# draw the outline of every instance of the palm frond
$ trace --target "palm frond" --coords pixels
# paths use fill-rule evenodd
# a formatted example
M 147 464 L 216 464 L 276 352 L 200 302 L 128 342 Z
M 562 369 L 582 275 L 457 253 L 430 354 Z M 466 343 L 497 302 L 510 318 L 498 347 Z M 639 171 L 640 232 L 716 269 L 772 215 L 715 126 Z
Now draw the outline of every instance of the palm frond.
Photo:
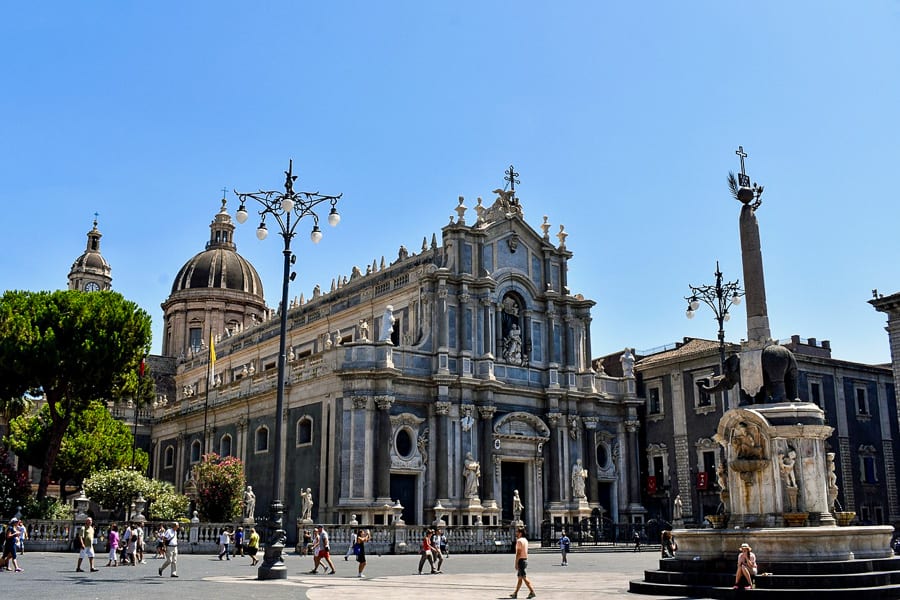
M 739 188 L 737 179 L 735 174 L 730 170 L 727 179 L 730 191 L 733 197 L 736 199 L 738 198 L 738 190 Z

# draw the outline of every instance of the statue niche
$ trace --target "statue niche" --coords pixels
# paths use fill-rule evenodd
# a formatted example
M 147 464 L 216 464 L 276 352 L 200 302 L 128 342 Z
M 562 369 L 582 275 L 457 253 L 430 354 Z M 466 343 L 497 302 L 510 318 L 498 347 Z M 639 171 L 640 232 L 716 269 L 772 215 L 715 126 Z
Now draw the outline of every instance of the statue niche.
M 524 324 L 522 320 L 522 309 L 518 300 L 509 294 L 503 299 L 501 307 L 501 340 L 500 349 L 503 360 L 510 364 L 519 366 L 528 364 L 528 357 L 523 337 Z

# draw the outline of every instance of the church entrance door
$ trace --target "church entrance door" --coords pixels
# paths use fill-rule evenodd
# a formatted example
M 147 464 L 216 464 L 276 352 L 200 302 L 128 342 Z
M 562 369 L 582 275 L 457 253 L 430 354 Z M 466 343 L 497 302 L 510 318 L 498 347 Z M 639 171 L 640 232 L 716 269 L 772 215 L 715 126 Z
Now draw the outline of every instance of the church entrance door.
M 502 521 L 511 521 L 513 518 L 513 513 L 512 506 L 514 490 L 518 490 L 523 503 L 526 506 L 521 517 L 528 527 L 528 520 L 527 516 L 534 507 L 527 506 L 528 499 L 530 497 L 526 483 L 526 463 L 522 462 L 506 461 L 502 461 L 501 468 Z
M 390 479 L 390 492 L 391 498 L 399 501 L 403 507 L 402 517 L 407 525 L 418 525 L 416 506 L 416 484 L 417 476 L 413 474 L 391 474 Z

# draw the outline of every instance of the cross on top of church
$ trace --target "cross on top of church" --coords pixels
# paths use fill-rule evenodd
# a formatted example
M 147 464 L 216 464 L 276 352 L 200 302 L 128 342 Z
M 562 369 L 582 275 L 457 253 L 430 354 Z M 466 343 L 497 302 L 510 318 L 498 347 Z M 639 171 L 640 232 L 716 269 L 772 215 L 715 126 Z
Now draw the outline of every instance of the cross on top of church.
M 223 198 L 225 198 L 227 194 L 227 190 L 228 191 L 226 187 L 223 187 L 221 191 L 223 192 Z
M 745 173 L 745 159 L 748 155 L 744 150 L 742 146 L 739 146 L 738 150 L 734 153 L 740 157 L 741 170 L 739 176 L 739 185 L 750 187 L 750 180 L 749 176 Z
M 94 211 L 94 217 L 93 226 L 96 230 L 98 223 L 99 212 Z
M 513 165 L 509 165 L 511 166 L 505 171 L 505 175 L 504 180 L 509 183 L 513 198 L 515 193 L 515 186 L 517 183 L 521 183 L 519 179 L 517 179 L 519 175 L 515 170 Z

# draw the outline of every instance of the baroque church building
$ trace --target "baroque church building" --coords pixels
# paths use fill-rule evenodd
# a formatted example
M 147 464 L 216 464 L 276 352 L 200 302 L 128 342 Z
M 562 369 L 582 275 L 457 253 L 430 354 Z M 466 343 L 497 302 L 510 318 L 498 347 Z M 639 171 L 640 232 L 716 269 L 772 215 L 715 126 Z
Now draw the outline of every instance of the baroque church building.
M 592 371 L 590 327 L 593 301 L 570 292 L 567 282 L 569 252 L 563 225 L 552 240 L 547 216 L 537 231 L 526 223 L 522 205 L 514 193 L 498 190 L 495 202 L 467 209 L 460 196 L 455 218 L 415 254 L 402 246 L 395 261 L 356 268 L 324 293 L 320 287 L 286 307 L 268 309 L 257 270 L 235 250 L 233 221 L 223 200 L 204 250 L 189 260 L 179 272 L 162 307 L 164 312 L 163 357 L 153 357 L 161 391 L 153 410 L 151 475 L 189 489 L 192 468 L 206 451 L 240 458 L 257 499 L 257 517 L 266 512 L 273 499 L 274 438 L 280 310 L 287 309 L 287 346 L 280 481 L 284 482 L 286 524 L 300 517 L 300 490 L 312 489 L 314 520 L 336 523 L 384 524 L 398 511 L 408 526 L 444 519 L 449 525 L 505 525 L 519 517 L 533 535 L 545 521 L 564 523 L 602 514 L 618 523 L 643 519 L 639 480 L 638 399 L 633 375 L 616 377 Z

